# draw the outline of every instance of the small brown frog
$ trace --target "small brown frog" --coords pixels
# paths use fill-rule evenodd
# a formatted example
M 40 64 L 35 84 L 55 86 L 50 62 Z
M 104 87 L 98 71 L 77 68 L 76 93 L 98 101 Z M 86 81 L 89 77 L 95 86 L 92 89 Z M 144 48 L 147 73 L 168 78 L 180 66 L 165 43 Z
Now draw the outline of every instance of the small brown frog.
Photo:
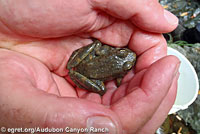
M 71 79 L 79 88 L 86 89 L 93 92 L 99 93 L 100 95 L 104 95 L 106 91 L 104 84 L 105 81 L 121 78 L 121 80 L 126 73 L 134 66 L 136 59 L 136 54 L 129 49 L 127 48 L 115 48 L 107 45 L 103 45 L 100 41 L 96 40 L 94 42 L 86 46 L 76 50 L 73 52 L 69 60 L 67 66 L 68 71 L 69 69 L 69 75 Z

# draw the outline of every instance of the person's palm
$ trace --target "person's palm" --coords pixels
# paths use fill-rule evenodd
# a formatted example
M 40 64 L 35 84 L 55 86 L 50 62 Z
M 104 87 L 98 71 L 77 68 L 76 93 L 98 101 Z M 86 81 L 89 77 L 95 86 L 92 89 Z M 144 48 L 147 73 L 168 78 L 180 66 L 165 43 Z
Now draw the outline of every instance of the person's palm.
M 1 20 L 1 41 L 0 46 L 5 49 L 0 49 L 0 78 L 4 81 L 0 83 L 1 91 L 0 95 L 1 115 L 5 115 L 6 118 L 0 118 L 0 126 L 16 127 L 19 126 L 31 127 L 39 125 L 43 127 L 47 126 L 62 127 L 71 126 L 69 127 L 83 128 L 89 126 L 101 126 L 113 128 L 109 121 L 113 121 L 119 133 L 123 132 L 132 133 L 138 131 L 143 132 L 148 131 L 153 132 L 160 124 L 169 110 L 174 101 L 175 97 L 177 76 L 173 74 L 178 60 L 174 57 L 161 58 L 166 55 L 166 43 L 161 35 L 142 31 L 126 19 L 128 15 L 124 12 L 124 18 L 118 19 L 121 16 L 110 11 L 115 18 L 97 9 L 85 1 L 78 2 L 71 2 L 70 6 L 65 0 L 54 1 L 48 3 L 44 1 L 44 4 L 39 1 L 24 1 L 20 3 L 6 3 L 0 4 L 2 12 L 0 12 Z M 118 47 L 123 47 L 127 45 L 131 49 L 137 54 L 137 62 L 134 71 L 130 71 L 123 81 L 121 86 L 117 88 L 114 82 L 110 82 L 106 85 L 108 92 L 102 97 L 99 95 L 82 89 L 78 89 L 70 80 L 67 74 L 66 64 L 72 52 L 77 49 L 92 42 L 90 37 L 94 37 L 99 39 L 104 43 Z M 175 26 L 168 27 L 167 29 L 160 25 L 160 29 L 154 30 L 160 32 L 172 30 Z M 99 118 L 104 116 L 104 124 L 92 123 L 97 120 L 103 121 Z M 140 26 L 135 20 L 137 26 L 141 27 L 148 31 L 151 27 Z M 95 118 L 88 118 L 93 116 Z M 16 6 L 8 5 L 12 4 Z

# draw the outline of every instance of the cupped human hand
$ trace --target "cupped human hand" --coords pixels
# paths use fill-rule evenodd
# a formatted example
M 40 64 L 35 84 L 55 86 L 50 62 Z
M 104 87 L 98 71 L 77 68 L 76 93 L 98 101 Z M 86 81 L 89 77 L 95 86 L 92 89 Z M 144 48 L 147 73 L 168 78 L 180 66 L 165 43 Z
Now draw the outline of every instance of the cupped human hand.
M 166 56 L 166 43 L 163 37 L 160 33 L 172 31 L 177 25 L 177 19 L 167 11 L 164 11 L 157 1 L 152 1 L 148 0 L 144 1 L 136 0 L 116 1 L 112 0 L 68 1 L 61 0 L 53 1 L 45 0 L 41 1 L 37 0 L 33 1 L 22 0 L 18 1 L 8 1 L 0 1 L 0 80 L 0 126 L 9 127 L 33 127 L 37 126 L 44 127 L 65 128 L 84 128 L 88 127 L 103 128 L 108 128 L 111 133 L 127 134 L 138 133 L 154 133 L 164 120 L 175 100 L 178 75 L 179 60 L 175 57 L 171 56 Z M 72 52 L 81 47 L 91 43 L 90 37 L 95 37 L 107 44 L 118 47 L 125 47 L 128 43 L 128 47 L 136 53 L 138 57 L 134 70 L 130 71 L 123 81 L 121 86 L 117 88 L 113 81 L 106 84 L 108 92 L 102 97 L 100 95 L 76 88 L 71 82 L 67 74 L 66 64 Z

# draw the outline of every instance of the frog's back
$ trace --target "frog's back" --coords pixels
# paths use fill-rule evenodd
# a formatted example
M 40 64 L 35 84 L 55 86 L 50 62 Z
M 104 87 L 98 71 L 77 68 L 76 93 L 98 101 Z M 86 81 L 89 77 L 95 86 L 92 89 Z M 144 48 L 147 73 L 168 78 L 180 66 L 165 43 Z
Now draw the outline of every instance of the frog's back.
M 109 80 L 120 77 L 122 77 L 127 73 L 122 70 L 123 68 L 124 61 L 118 57 L 114 55 L 103 55 L 105 56 L 96 57 L 92 60 L 87 61 L 79 65 L 76 70 L 85 76 L 92 79 L 104 80 Z

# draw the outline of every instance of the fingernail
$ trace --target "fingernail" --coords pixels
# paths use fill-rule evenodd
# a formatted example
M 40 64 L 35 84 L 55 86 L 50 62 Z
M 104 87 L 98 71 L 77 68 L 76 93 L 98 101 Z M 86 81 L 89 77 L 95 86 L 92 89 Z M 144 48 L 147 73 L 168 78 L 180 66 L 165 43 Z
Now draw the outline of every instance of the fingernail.
M 95 133 L 96 134 L 97 132 L 91 130 L 99 129 L 100 131 L 102 128 L 102 132 L 100 133 L 113 134 L 117 134 L 117 130 L 115 125 L 109 118 L 100 116 L 92 116 L 94 117 L 89 117 L 87 120 L 87 127 L 89 131 L 89 134 L 91 134 Z
M 164 10 L 164 16 L 165 18 L 168 22 L 169 23 L 172 25 L 177 25 L 178 23 L 178 18 L 170 12 L 166 10 Z
M 176 76 L 179 71 L 180 63 L 181 62 L 177 63 L 176 67 L 174 71 L 174 78 Z

